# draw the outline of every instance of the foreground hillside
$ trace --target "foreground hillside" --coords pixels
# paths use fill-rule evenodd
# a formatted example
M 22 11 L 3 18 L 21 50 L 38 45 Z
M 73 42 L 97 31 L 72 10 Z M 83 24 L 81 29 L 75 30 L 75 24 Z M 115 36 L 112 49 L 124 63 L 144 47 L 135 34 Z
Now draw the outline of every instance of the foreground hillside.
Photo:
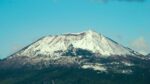
M 24 69 L 20 70 L 1 70 L 0 73 L 0 84 L 149 84 L 150 82 L 149 77 L 150 79 L 150 71 L 149 71 L 146 69 L 140 69 L 136 67 L 135 69 L 137 69 L 136 72 L 135 72 L 131 74 L 125 74 L 113 73 L 109 72 L 109 73 L 95 71 L 86 69 L 68 68 L 58 67 L 60 68 L 56 68 L 52 67 L 54 68 L 50 68 L 39 70 L 28 70 Z

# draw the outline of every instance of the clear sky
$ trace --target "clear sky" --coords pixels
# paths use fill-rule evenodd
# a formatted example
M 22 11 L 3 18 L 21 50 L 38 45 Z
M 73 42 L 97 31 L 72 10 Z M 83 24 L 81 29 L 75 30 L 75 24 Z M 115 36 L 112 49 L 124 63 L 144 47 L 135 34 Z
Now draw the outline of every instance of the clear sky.
M 69 32 L 80 32 L 85 31 L 89 29 L 91 29 L 111 38 L 116 41 L 123 45 L 127 46 L 133 49 L 142 53 L 146 53 L 150 52 L 150 1 L 148 0 L 147 0 L 143 2 L 134 2 L 114 0 L 109 0 L 108 2 L 104 2 L 97 0 L 0 0 L 0 58 L 3 58 L 13 53 L 22 48 L 41 37 L 47 35 L 52 35 L 64 33 Z

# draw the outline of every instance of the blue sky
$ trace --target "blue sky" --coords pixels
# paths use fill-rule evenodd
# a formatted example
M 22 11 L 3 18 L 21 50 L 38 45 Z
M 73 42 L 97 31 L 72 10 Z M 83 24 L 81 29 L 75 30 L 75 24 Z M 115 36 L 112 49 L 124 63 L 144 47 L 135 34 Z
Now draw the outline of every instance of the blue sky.
M 110 0 L 106 3 L 101 1 L 95 0 L 0 0 L 0 58 L 3 58 L 13 53 L 22 48 L 41 37 L 47 35 L 52 35 L 64 33 L 69 32 L 80 32 L 85 31 L 89 29 L 91 29 L 111 38 L 116 41 L 123 45 L 128 46 L 133 49 L 140 52 L 145 53 L 146 53 L 150 52 L 150 16 L 150 1 L 148 0 L 147 0 L 143 2 L 132 2 L 124 1 Z

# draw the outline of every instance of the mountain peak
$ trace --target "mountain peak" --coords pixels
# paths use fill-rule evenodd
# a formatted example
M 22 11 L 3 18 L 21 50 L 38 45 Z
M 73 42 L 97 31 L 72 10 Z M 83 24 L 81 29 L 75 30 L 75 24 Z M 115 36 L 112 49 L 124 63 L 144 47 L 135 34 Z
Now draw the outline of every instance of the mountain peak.
M 84 32 L 86 35 L 91 36 L 101 36 L 101 34 L 96 32 L 92 30 L 88 30 Z
M 67 36 L 72 35 L 77 35 L 75 36 L 80 35 L 89 35 L 98 34 L 96 35 L 100 34 L 92 30 L 87 30 L 87 31 L 75 33 L 65 33 L 61 35 L 69 35 Z
M 91 34 L 98 33 L 90 29 L 86 31 L 85 32 L 85 33 L 90 34 Z

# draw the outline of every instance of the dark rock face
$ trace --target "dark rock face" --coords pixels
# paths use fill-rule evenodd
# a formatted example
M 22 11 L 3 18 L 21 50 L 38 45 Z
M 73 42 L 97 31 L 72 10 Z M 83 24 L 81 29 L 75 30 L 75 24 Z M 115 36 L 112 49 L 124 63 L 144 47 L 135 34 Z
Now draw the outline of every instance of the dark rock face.
M 95 55 L 92 51 L 84 49 L 78 48 L 74 48 L 73 45 L 70 45 L 66 51 L 61 55 L 64 56 L 78 56 L 89 57 Z

